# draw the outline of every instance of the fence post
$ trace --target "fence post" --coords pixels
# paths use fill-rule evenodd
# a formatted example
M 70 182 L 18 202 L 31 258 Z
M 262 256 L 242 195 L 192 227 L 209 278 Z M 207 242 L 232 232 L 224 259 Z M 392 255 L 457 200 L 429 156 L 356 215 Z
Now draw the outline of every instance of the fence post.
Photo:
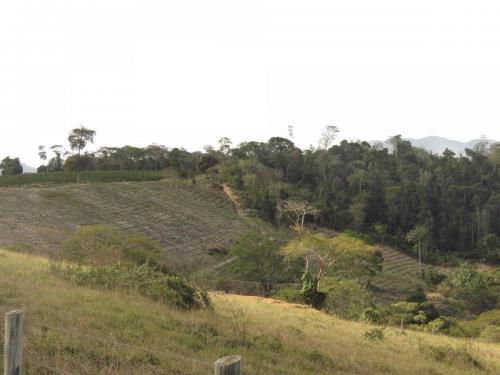
M 219 359 L 214 363 L 214 375 L 241 375 L 241 365 L 240 367 L 241 360 L 241 356 L 237 355 L 233 355 Z
M 22 375 L 22 347 L 24 323 L 24 311 L 20 310 L 15 310 L 5 314 L 5 328 L 4 351 L 4 375 Z

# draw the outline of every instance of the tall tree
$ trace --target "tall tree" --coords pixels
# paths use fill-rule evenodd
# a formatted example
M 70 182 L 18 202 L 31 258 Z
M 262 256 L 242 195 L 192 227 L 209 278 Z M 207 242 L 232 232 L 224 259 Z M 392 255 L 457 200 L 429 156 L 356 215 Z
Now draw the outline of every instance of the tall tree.
M 335 140 L 337 136 L 340 131 L 338 127 L 339 126 L 329 125 L 324 130 L 320 139 L 320 140 L 319 144 L 321 149 L 328 150 Z
M 427 248 L 428 242 L 429 230 L 426 225 L 417 225 L 415 228 L 408 232 L 406 238 L 408 242 L 412 244 L 414 248 L 418 255 L 419 273 L 420 275 L 422 272 L 422 252 Z
M 41 161 L 43 166 L 45 166 L 45 162 L 47 158 L 47 153 L 44 145 L 40 145 L 38 148 L 38 155 Z
M 96 134 L 95 130 L 88 129 L 82 126 L 72 130 L 68 137 L 68 141 L 70 145 L 70 147 L 73 151 L 77 151 L 79 156 L 81 155 L 81 151 L 86 147 L 89 142 L 92 143 L 94 142 L 94 138 Z

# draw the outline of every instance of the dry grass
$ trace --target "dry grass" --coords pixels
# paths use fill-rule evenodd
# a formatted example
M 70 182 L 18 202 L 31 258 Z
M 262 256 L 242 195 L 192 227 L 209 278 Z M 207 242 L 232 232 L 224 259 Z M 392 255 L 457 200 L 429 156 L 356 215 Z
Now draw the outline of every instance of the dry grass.
M 500 347 L 413 332 L 400 333 L 394 329 L 386 329 L 383 340 L 371 341 L 365 340 L 365 332 L 373 327 L 358 323 L 343 321 L 305 307 L 260 298 L 229 295 L 213 295 L 215 306 L 213 311 L 181 312 L 132 293 L 105 292 L 72 286 L 56 278 L 50 271 L 48 260 L 0 250 L 0 312 L 21 307 L 27 310 L 26 344 L 25 349 L 28 374 L 211 374 L 211 363 L 221 355 L 242 354 L 244 372 L 248 374 L 442 374 L 498 374 L 500 370 Z

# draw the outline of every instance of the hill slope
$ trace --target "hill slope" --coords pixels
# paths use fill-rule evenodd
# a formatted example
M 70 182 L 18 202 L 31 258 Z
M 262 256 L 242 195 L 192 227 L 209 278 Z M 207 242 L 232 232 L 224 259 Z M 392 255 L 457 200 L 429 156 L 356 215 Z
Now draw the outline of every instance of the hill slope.
M 365 339 L 364 334 L 372 326 L 351 322 L 343 321 L 308 308 L 255 297 L 214 295 L 214 311 L 184 312 L 153 302 L 132 292 L 104 292 L 71 285 L 55 277 L 50 271 L 49 262 L 42 258 L 0 250 L 0 313 L 16 308 L 24 308 L 27 314 L 25 336 L 25 361 L 28 373 L 47 374 L 211 374 L 212 362 L 219 357 L 231 354 L 243 355 L 243 373 L 256 375 L 291 374 L 496 374 L 500 372 L 500 347 L 411 332 L 400 333 L 393 329 L 386 329 L 384 340 L 372 341 Z
M 53 254 L 59 244 L 74 228 L 84 225 L 109 224 L 127 231 L 142 233 L 160 241 L 165 247 L 169 264 L 177 263 L 186 267 L 200 264 L 210 252 L 224 251 L 239 233 L 240 223 L 232 202 L 225 196 L 223 192 L 204 184 L 193 184 L 174 179 L 151 182 L 85 184 L 71 184 L 46 187 L 0 188 L 0 199 L 2 203 L 2 212 L 0 218 L 0 244 L 40 254 Z

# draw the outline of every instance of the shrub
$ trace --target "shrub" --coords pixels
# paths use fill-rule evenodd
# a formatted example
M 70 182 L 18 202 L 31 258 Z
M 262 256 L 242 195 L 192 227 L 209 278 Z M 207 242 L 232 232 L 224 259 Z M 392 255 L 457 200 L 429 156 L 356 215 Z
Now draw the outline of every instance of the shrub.
M 343 281 L 338 281 L 328 288 L 326 298 L 323 306 L 326 311 L 347 319 L 359 319 L 365 309 L 372 304 L 373 300 L 371 294 L 357 282 L 349 280 L 341 280 Z
M 360 240 L 364 242 L 365 244 L 370 245 L 374 245 L 374 241 L 371 237 L 370 235 L 357 232 L 353 230 L 349 229 L 348 229 L 343 232 L 344 234 L 349 236 Z
M 460 267 L 452 276 L 449 281 L 451 288 L 450 293 L 452 297 L 460 299 L 464 301 L 470 310 L 481 312 L 493 308 L 496 304 L 499 298 L 497 292 L 494 288 L 495 282 L 491 276 L 485 273 L 474 270 L 468 263 L 464 263 Z
M 129 264 L 119 263 L 97 267 L 91 266 L 81 266 L 64 263 L 53 263 L 52 270 L 56 275 L 77 285 L 94 288 L 115 290 L 130 289 L 136 290 L 142 295 L 161 302 L 184 309 L 192 309 L 207 308 L 211 306 L 211 302 L 208 295 L 205 291 L 199 290 L 188 285 L 178 276 L 168 275 L 152 265 L 147 263 L 139 266 Z
M 305 302 L 302 294 L 301 291 L 292 287 L 286 287 L 278 290 L 274 293 L 273 298 L 287 302 L 292 303 L 302 304 Z
M 157 266 L 161 266 L 161 257 L 162 251 L 159 243 L 147 237 L 140 235 L 130 235 L 122 232 L 110 226 L 104 225 L 99 225 L 95 226 L 87 226 L 77 229 L 63 245 L 61 255 L 63 259 L 82 265 L 102 266 L 107 265 L 111 265 L 118 262 L 140 265 L 148 263 Z
M 421 286 L 417 286 L 407 299 L 406 301 L 409 302 L 413 302 L 422 303 L 427 301 L 427 298 L 425 293 L 422 287 Z
M 432 267 L 426 267 L 422 270 L 421 275 L 421 277 L 425 284 L 430 287 L 438 285 L 446 279 L 446 275 L 442 274 L 438 272 Z
M 482 341 L 493 343 L 500 343 L 500 326 L 487 326 L 481 331 L 479 335 L 479 339 Z
M 383 340 L 384 338 L 384 333 L 383 329 L 378 328 L 374 328 L 365 332 L 365 339 L 372 341 Z

